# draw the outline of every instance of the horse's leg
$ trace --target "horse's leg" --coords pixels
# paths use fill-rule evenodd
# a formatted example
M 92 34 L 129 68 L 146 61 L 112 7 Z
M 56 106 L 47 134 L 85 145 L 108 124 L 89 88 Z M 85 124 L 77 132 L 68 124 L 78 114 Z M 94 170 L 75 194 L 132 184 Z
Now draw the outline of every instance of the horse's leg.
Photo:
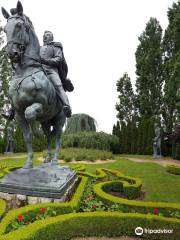
M 26 161 L 26 162 L 23 168 L 28 169 L 28 168 L 32 168 L 33 166 L 32 158 L 33 158 L 32 140 L 32 136 L 29 124 L 28 123 L 24 116 L 21 116 L 23 115 L 17 113 L 16 116 L 17 120 L 19 123 L 22 129 L 25 143 L 26 145 L 28 155 Z
M 50 124 L 46 124 L 42 123 L 42 127 L 43 131 L 46 136 L 47 140 L 47 155 L 44 160 L 44 163 L 47 163 L 51 161 L 51 135 L 50 128 Z
M 52 165 L 57 165 L 58 163 L 60 149 L 61 141 L 62 129 L 64 125 L 66 117 L 65 116 L 63 112 L 61 112 L 57 117 L 55 123 L 54 128 L 55 126 L 55 150 L 54 157 L 52 161 Z
M 61 142 L 60 136 L 61 138 L 62 128 L 61 130 L 60 126 L 56 126 L 56 130 L 54 131 L 56 131 L 55 136 L 55 150 L 54 157 L 52 161 L 52 165 L 56 165 L 58 164 L 59 154 Z

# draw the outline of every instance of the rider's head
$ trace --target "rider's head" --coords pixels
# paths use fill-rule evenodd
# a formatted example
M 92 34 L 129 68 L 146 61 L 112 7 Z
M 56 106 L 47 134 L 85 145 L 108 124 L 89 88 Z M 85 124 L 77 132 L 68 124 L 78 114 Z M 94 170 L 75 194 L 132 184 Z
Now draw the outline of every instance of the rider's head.
M 50 31 L 45 31 L 43 36 L 43 40 L 44 44 L 47 44 L 53 41 L 54 37 L 53 38 L 53 33 Z

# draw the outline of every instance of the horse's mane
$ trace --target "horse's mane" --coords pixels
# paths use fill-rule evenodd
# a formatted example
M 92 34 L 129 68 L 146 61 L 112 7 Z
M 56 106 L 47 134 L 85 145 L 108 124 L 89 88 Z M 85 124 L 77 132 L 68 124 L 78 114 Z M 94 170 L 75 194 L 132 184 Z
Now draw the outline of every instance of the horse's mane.
M 32 22 L 29 17 L 24 14 L 24 15 L 26 22 L 26 24 L 27 22 L 29 26 L 34 32 L 34 27 Z

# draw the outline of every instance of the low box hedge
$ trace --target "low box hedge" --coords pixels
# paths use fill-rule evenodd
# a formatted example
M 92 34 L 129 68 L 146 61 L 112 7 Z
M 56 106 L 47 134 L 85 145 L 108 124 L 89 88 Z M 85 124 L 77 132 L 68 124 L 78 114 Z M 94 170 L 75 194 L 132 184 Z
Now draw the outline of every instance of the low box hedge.
M 180 167 L 175 165 L 167 165 L 166 167 L 166 171 L 172 174 L 179 175 L 180 175 Z
M 170 217 L 172 212 L 179 211 L 180 211 L 180 204 L 175 203 L 157 202 L 147 202 L 143 201 L 131 200 L 113 196 L 107 193 L 103 190 L 106 185 L 111 184 L 111 182 L 101 182 L 103 183 L 98 183 L 93 186 L 93 190 L 95 194 L 100 200 L 106 204 L 111 205 L 114 203 L 119 203 L 121 206 L 121 210 L 124 212 L 135 212 L 144 213 L 153 212 L 154 207 L 155 208 L 158 208 L 159 210 L 163 215 L 163 216 Z
M 6 202 L 4 200 L 0 199 L 0 219 L 1 219 L 5 212 L 6 208 Z
M 78 170 L 78 173 L 81 175 L 90 177 L 98 179 L 102 179 L 102 178 L 106 177 L 106 174 L 104 170 L 105 169 L 99 168 L 96 169 L 96 174 L 91 173 L 80 170 Z
M 140 194 L 142 185 L 142 181 L 138 178 L 130 177 L 131 176 L 126 176 L 119 171 L 112 170 L 106 169 L 101 169 L 108 173 L 110 173 L 118 177 L 119 181 L 118 182 L 122 181 L 122 188 L 123 192 L 126 196 L 127 198 L 132 199 L 138 197 Z
M 130 184 L 124 181 L 122 181 L 116 180 L 118 181 L 105 182 L 107 183 L 103 185 L 102 189 L 106 192 L 107 192 L 107 193 L 111 191 L 120 192 L 124 193 L 125 196 L 129 199 L 133 199 L 139 196 L 140 194 L 140 190 L 142 190 L 138 187 L 139 188 L 129 185 Z
M 140 227 L 153 230 L 160 229 L 164 229 L 173 230 L 173 233 L 165 234 L 161 233 L 157 234 L 153 233 L 149 234 L 144 232 L 142 237 L 145 239 L 168 240 L 175 240 L 180 239 L 180 220 L 154 216 L 148 215 L 140 214 L 109 212 L 93 212 L 89 213 L 73 213 L 49 218 L 44 220 L 38 221 L 32 224 L 10 233 L 0 237 L 0 240 L 66 240 L 71 239 L 75 237 L 94 236 L 103 236 L 112 237 L 124 235 L 135 236 L 135 228 Z

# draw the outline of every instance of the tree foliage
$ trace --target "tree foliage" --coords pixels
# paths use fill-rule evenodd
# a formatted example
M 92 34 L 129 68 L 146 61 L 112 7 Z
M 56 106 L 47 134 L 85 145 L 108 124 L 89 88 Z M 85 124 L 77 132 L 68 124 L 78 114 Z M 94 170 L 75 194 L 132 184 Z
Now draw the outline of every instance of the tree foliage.
M 96 122 L 93 118 L 86 114 L 73 114 L 70 119 L 69 118 L 66 126 L 65 131 L 66 134 L 70 134 L 79 132 L 84 131 L 96 131 Z
M 7 55 L 6 48 L 4 47 L 2 47 L 4 42 L 4 34 L 3 36 L 2 26 L 0 26 L 0 110 L 2 110 L 3 106 L 8 103 L 8 93 L 10 78 L 11 80 L 13 72 L 12 67 L 10 61 Z M 5 118 L 4 120 L 1 116 L 0 119 L 0 126 L 4 128 L 6 123 Z
M 117 116 L 120 122 L 123 121 L 129 122 L 130 121 L 134 118 L 136 113 L 135 104 L 135 94 L 134 94 L 130 78 L 127 73 L 124 73 L 123 77 L 122 77 L 118 80 L 116 84 L 117 88 L 118 96 L 118 103 L 116 103 L 116 110 L 118 111 Z
M 138 46 L 135 54 L 136 58 L 136 71 L 137 77 L 136 81 L 137 99 L 139 114 L 142 119 L 160 115 L 160 111 L 162 91 L 161 92 L 162 82 L 162 52 L 161 45 L 162 33 L 162 29 L 158 21 L 154 18 L 150 18 L 149 22 L 147 24 L 145 29 L 139 38 L 139 42 L 140 42 Z
M 168 17 L 169 23 L 164 35 L 163 40 L 163 58 L 164 62 L 163 67 L 164 90 L 163 107 L 163 117 L 167 132 L 171 132 L 173 128 L 180 120 L 180 115 L 179 117 L 180 110 L 179 106 L 180 102 L 180 30 L 179 32 L 180 26 L 180 1 L 176 2 L 178 3 L 173 3 L 172 7 L 168 11 Z

